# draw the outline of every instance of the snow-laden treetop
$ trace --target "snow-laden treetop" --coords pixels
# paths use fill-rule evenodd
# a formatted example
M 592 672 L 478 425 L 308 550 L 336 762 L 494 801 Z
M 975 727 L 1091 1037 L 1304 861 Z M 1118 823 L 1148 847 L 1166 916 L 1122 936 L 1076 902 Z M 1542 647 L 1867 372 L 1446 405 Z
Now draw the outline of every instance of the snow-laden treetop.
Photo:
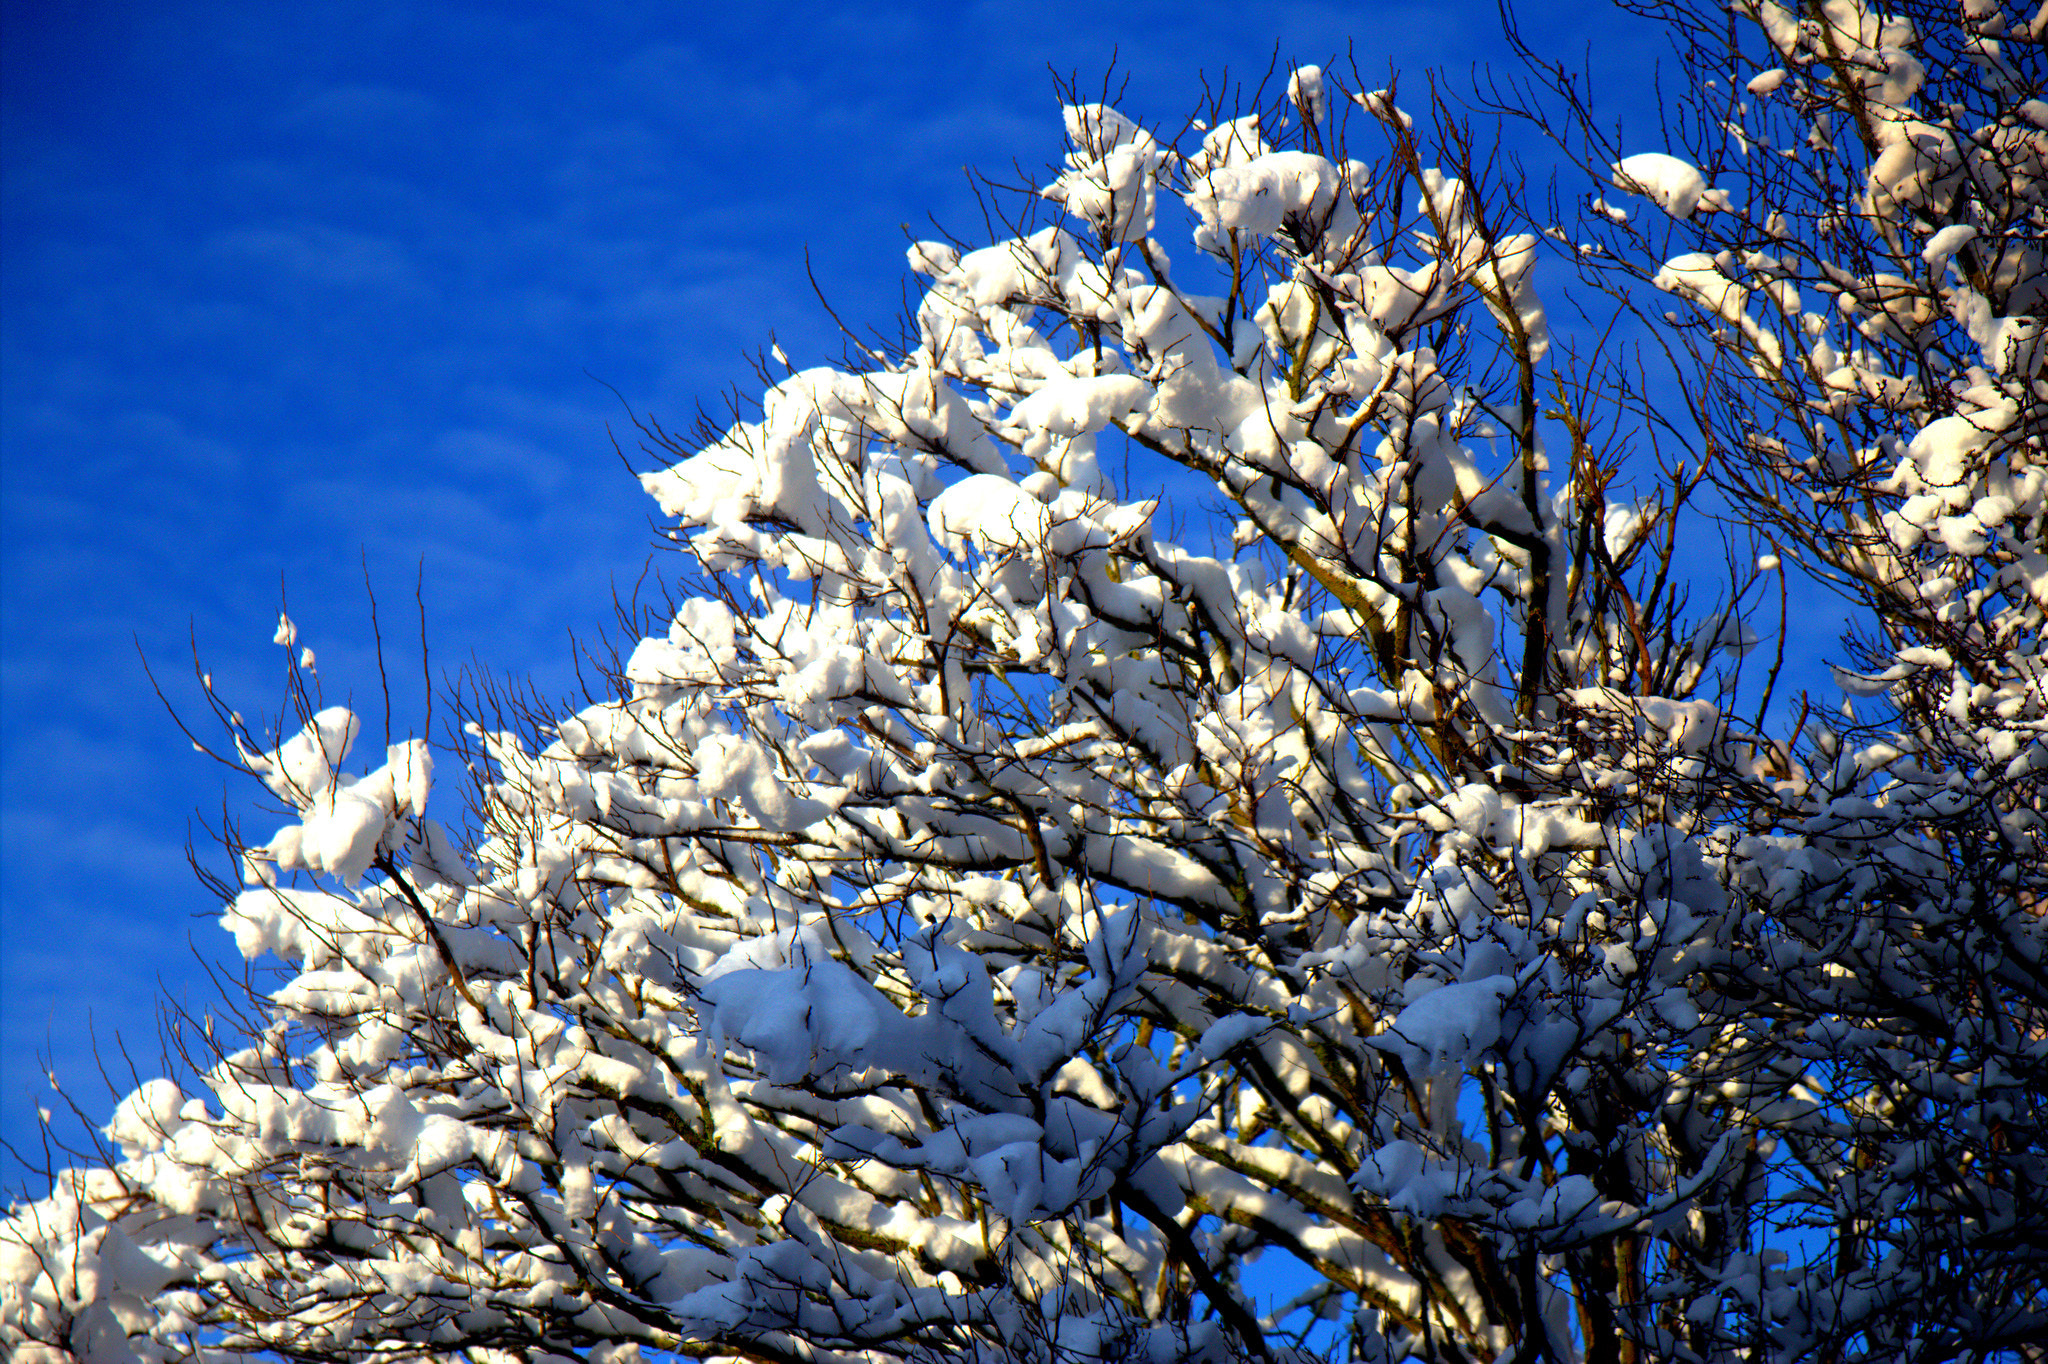
M 0 1336 L 17 1358 L 195 1359 L 236 1351 L 300 1358 L 1180 1361 L 1945 1358 L 2044 1330 L 2044 989 L 2048 384 L 2041 345 L 2048 109 L 2028 86 L 2044 34 L 1982 0 L 1908 19 L 1844 0 L 1793 10 L 1741 0 L 1735 39 L 1688 51 L 1713 154 L 1563 139 L 1598 180 L 1573 231 L 1476 169 L 1471 140 L 1448 115 L 1302 67 L 1278 102 L 1173 139 L 1102 103 L 1064 109 L 1067 151 L 1003 241 L 910 247 L 921 291 L 904 345 L 855 367 L 787 370 L 747 420 L 672 442 L 644 480 L 681 555 L 675 596 L 586 709 L 524 717 L 468 699 L 472 811 L 451 830 L 427 816 L 434 763 L 417 740 L 351 767 L 359 720 L 312 704 L 278 735 L 234 730 L 237 760 L 286 810 L 277 833 L 237 849 L 244 882 L 222 916 L 246 957 L 285 963 L 246 1036 L 214 1038 L 191 1090 L 152 1080 L 115 1112 L 103 1160 L 66 1171 L 0 1228 Z M 1849 673 L 1874 721 L 1753 721 L 1788 582 L 1831 584 L 1862 613 Z M 1665 332 L 1687 383 L 1645 390 L 1584 321 L 1555 322 L 1536 289 L 1573 263 Z M 1719 584 L 1680 552 L 1716 525 L 1700 504 L 1739 518 Z

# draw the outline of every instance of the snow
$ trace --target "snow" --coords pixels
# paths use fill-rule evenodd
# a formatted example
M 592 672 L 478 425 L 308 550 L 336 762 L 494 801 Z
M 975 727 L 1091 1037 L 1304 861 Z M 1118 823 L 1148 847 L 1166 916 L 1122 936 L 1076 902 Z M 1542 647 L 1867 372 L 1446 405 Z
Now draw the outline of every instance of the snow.
M 1221 234 L 1234 231 L 1265 235 L 1276 234 L 1289 218 L 1315 218 L 1330 214 L 1349 187 L 1341 171 L 1326 159 L 1303 151 L 1268 152 L 1239 164 L 1227 164 L 1207 171 L 1188 201 L 1207 227 Z
M 1979 235 L 1979 229 L 1973 224 L 1953 224 L 1942 228 L 1931 235 L 1922 249 L 1921 257 L 1931 267 L 1938 270 L 1951 257 Z
M 1375 91 L 1359 93 L 1355 97 L 1360 104 L 1370 112 L 1386 121 L 1397 124 L 1404 129 L 1413 129 L 1414 118 L 1394 105 L 1391 90 L 1381 89 Z
M 310 870 L 328 873 L 348 882 L 355 882 L 367 870 L 388 827 L 386 812 L 378 804 L 348 790 L 330 789 L 321 793 L 305 812 L 300 831 L 299 858 Z
M 1616 187 L 1649 197 L 1674 218 L 1682 220 L 1692 218 L 1708 192 L 1707 182 L 1697 167 L 1677 157 L 1661 152 L 1646 152 L 1629 156 L 1612 166 Z
M 1144 237 L 1152 230 L 1156 192 L 1155 179 L 1169 156 L 1149 132 L 1105 104 L 1069 106 L 1063 111 L 1071 150 L 1067 158 L 1067 170 L 1043 192 L 1114 241 L 1127 241 Z
M 1287 89 L 1288 100 L 1298 110 L 1305 123 L 1321 123 L 1327 114 L 1323 71 L 1319 66 L 1305 65 L 1294 70 L 1289 77 Z
M 181 1117 L 185 1097 L 177 1085 L 169 1079 L 159 1078 L 147 1081 L 118 1104 L 104 1133 L 120 1146 L 125 1155 L 132 1159 L 146 1152 L 161 1148 L 182 1124 Z
M 1705 253 L 1689 253 L 1667 260 L 1652 280 L 1657 288 L 1696 300 L 1703 308 L 1727 321 L 1739 323 L 1746 317 L 1748 290 L 1727 277 L 1716 257 Z
M 353 747 L 359 729 L 355 715 L 344 707 L 331 707 L 316 713 L 303 729 L 269 755 L 251 756 L 252 764 L 275 793 L 303 807 L 332 785 L 337 771 Z
M 103 1164 L 66 1172 L 0 1224 L 0 1345 L 173 1361 L 197 1332 L 229 1352 L 712 1353 L 895 1356 L 1307 1361 L 1330 1322 L 1359 1324 L 1362 1359 L 1527 1350 L 1534 1312 L 1567 1362 L 1618 1258 L 1701 1334 L 1701 1357 L 1805 1358 L 1847 1308 L 1930 1316 L 1905 1265 L 1926 1238 L 1973 1237 L 1953 1206 L 2002 1209 L 1974 1264 L 2040 1238 L 2038 1104 L 2043 877 L 2048 478 L 2039 458 L 2037 243 L 2038 189 L 1999 176 L 2040 120 L 2010 99 L 1983 128 L 1917 93 L 1930 45 L 1855 0 L 1828 0 L 1815 22 L 1744 0 L 1782 65 L 1711 102 L 1731 141 L 1703 162 L 1756 165 L 1758 120 L 1795 120 L 1812 137 L 1762 226 L 1675 155 L 1640 153 L 1612 171 L 1677 225 L 1611 209 L 1608 267 L 1669 294 L 1679 339 L 1746 367 L 1755 404 L 1705 452 L 1624 458 L 1641 418 L 1579 383 L 1580 322 L 1552 337 L 1535 233 L 1501 234 L 1498 192 L 1428 165 L 1436 130 L 1365 94 L 1371 139 L 1414 137 L 1422 163 L 1344 160 L 1324 72 L 1298 67 L 1269 107 L 1174 141 L 1106 104 L 1065 108 L 1066 157 L 1034 208 L 1058 221 L 976 249 L 924 240 L 906 254 L 923 287 L 901 350 L 791 373 L 643 480 L 676 550 L 667 612 L 599 658 L 605 681 L 581 708 L 467 728 L 463 797 L 425 816 L 437 755 L 420 739 L 356 758 L 357 715 L 307 705 L 276 736 L 240 729 L 233 755 L 286 812 L 220 916 L 255 973 L 249 1027 L 196 1024 L 200 1074 L 145 1083 L 112 1112 Z M 1844 734 L 1761 707 L 1773 631 L 1798 628 L 1815 563 L 1862 605 Z M 1876 155 L 1844 119 L 1816 120 L 1830 34 L 1854 44 Z M 1512 418 L 1523 367 L 1539 398 L 1587 419 L 1584 445 L 1524 444 Z M 1287 1304 L 1193 1271 L 1291 1255 L 1312 1291 Z M 1691 536 L 1740 514 L 1718 587 L 1690 574 Z M 1818 206 L 1799 176 L 1852 187 Z M 1898 1093 L 1908 1126 L 1858 1096 Z M 1810 1261 L 1769 1260 L 1794 1231 Z
M 1501 1037 L 1503 1001 L 1515 988 L 1512 977 L 1490 976 L 1477 981 L 1440 985 L 1404 1007 L 1385 1033 L 1374 1039 L 1374 1044 L 1398 1056 L 1412 1076 L 1460 1071 L 1497 1043 Z
M 1096 432 L 1144 406 L 1153 391 L 1143 380 L 1127 375 L 1083 376 L 1061 376 L 1051 379 L 1018 404 L 1011 413 L 1011 422 L 1028 430 L 1069 437 Z
M 862 1055 L 884 1034 L 883 1021 L 889 1011 L 886 1002 L 838 961 L 804 955 L 799 966 L 784 970 L 731 970 L 705 983 L 702 996 L 712 1008 L 715 1026 L 735 1041 L 754 1050 L 766 1077 L 779 1083 L 792 1083 L 857 1060 L 859 1065 L 887 1063 L 885 1054 L 868 1061 Z

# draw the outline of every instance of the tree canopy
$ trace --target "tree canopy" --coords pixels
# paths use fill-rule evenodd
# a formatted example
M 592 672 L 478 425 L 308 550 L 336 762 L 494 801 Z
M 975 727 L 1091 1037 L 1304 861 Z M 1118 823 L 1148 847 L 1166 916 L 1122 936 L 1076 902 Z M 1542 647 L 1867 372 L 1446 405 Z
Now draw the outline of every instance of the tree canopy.
M 899 338 L 853 337 L 843 365 L 769 373 L 757 406 L 687 435 L 643 427 L 673 569 L 586 707 L 562 714 L 479 685 L 445 744 L 410 739 L 351 766 L 361 721 L 298 690 L 274 732 L 208 693 L 230 761 L 263 783 L 288 820 L 262 840 L 236 838 L 223 920 L 247 958 L 286 964 L 234 1028 L 193 1030 L 191 1081 L 151 1080 L 120 1104 L 94 1152 L 0 1223 L 0 1338 L 16 1358 L 859 1361 L 1747 1361 L 2035 1358 L 2048 1334 L 2048 831 L 2040 773 L 2048 764 L 2048 282 L 2048 20 L 1999 3 L 1661 4 L 1689 86 L 1655 146 L 1603 132 L 1580 82 L 1546 64 L 1464 106 L 1311 67 L 1170 131 L 1072 94 L 1064 165 L 995 205 L 1007 236 L 911 245 L 918 297 Z M 1771 686 L 1799 597 L 1820 590 L 1851 604 L 1839 709 L 1789 703 Z M 1569 170 L 1548 198 L 1472 132 L 1494 116 L 1541 120 Z M 468 774 L 459 814 L 431 792 L 436 767 Z

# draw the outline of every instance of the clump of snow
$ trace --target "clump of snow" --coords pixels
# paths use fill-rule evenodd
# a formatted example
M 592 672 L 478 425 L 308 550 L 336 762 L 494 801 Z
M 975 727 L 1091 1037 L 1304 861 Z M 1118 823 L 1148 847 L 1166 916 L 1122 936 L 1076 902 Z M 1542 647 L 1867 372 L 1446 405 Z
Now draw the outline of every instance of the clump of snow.
M 1473 1063 L 1501 1039 L 1503 1002 L 1515 990 L 1513 978 L 1496 975 L 1474 981 L 1438 986 L 1407 1005 L 1373 1044 L 1399 1057 L 1410 1074 L 1417 1077 L 1438 1072 L 1456 1072 Z
M 1317 124 L 1322 122 L 1327 112 L 1323 70 L 1317 65 L 1305 65 L 1296 69 L 1290 74 L 1287 90 L 1287 97 L 1306 123 Z
M 1974 224 L 1952 224 L 1937 231 L 1930 236 L 1921 253 L 1922 259 L 1931 267 L 1938 270 L 1955 254 L 1979 235 L 1979 229 Z
M 1697 167 L 1680 158 L 1660 151 L 1630 155 L 1612 167 L 1617 188 L 1649 197 L 1675 219 L 1689 219 L 1698 210 L 1709 191 L 1706 180 Z
M 1269 152 L 1242 163 L 1219 166 L 1204 175 L 1187 201 L 1207 227 L 1220 234 L 1234 231 L 1265 235 L 1276 234 L 1288 220 L 1321 221 L 1335 213 L 1350 187 L 1345 174 L 1327 159 L 1304 151 Z

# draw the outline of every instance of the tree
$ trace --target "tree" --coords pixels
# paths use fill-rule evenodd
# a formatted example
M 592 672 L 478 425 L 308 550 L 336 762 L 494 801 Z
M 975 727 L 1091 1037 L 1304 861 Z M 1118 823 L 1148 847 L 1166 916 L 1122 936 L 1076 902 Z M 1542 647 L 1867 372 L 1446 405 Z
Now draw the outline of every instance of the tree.
M 1668 153 L 1605 142 L 1568 76 L 1548 68 L 1553 126 L 1602 189 L 1566 232 L 1436 98 L 1424 113 L 1302 67 L 1279 98 L 1164 138 L 1099 101 L 1067 104 L 1068 159 L 993 246 L 913 245 L 925 292 L 901 341 L 773 381 L 756 412 L 684 440 L 648 423 L 646 487 L 671 521 L 677 584 L 597 699 L 570 716 L 473 689 L 452 746 L 477 779 L 453 831 L 425 815 L 434 754 L 417 740 L 350 774 L 356 717 L 296 695 L 296 720 L 261 736 L 208 691 L 240 765 L 289 808 L 289 824 L 239 857 L 224 919 L 247 956 L 289 963 L 242 1038 L 201 1036 L 200 1095 L 155 1079 L 117 1108 L 102 1158 L 62 1172 L 0 1230 L 0 1337 L 19 1358 L 309 1358 L 908 1360 L 1759 1360 L 2034 1357 L 2048 1328 L 2048 970 L 2044 970 L 2048 379 L 2041 343 L 2048 136 L 2038 15 L 1739 0 L 1732 13 L 1663 6 L 1695 93 Z M 1862 716 L 1779 718 L 1751 670 L 1769 588 L 1798 576 L 1851 599 Z M 1576 261 L 1609 317 L 1554 333 L 1533 284 L 1546 254 Z M 1144 486 L 1209 486 L 1234 533 L 1176 543 Z M 1691 410 L 1629 366 L 1615 337 L 1638 314 L 1681 366 Z M 1686 537 L 1720 523 L 1734 574 L 1704 610 Z M 1275 1304 L 1261 1254 L 1306 1286 Z

